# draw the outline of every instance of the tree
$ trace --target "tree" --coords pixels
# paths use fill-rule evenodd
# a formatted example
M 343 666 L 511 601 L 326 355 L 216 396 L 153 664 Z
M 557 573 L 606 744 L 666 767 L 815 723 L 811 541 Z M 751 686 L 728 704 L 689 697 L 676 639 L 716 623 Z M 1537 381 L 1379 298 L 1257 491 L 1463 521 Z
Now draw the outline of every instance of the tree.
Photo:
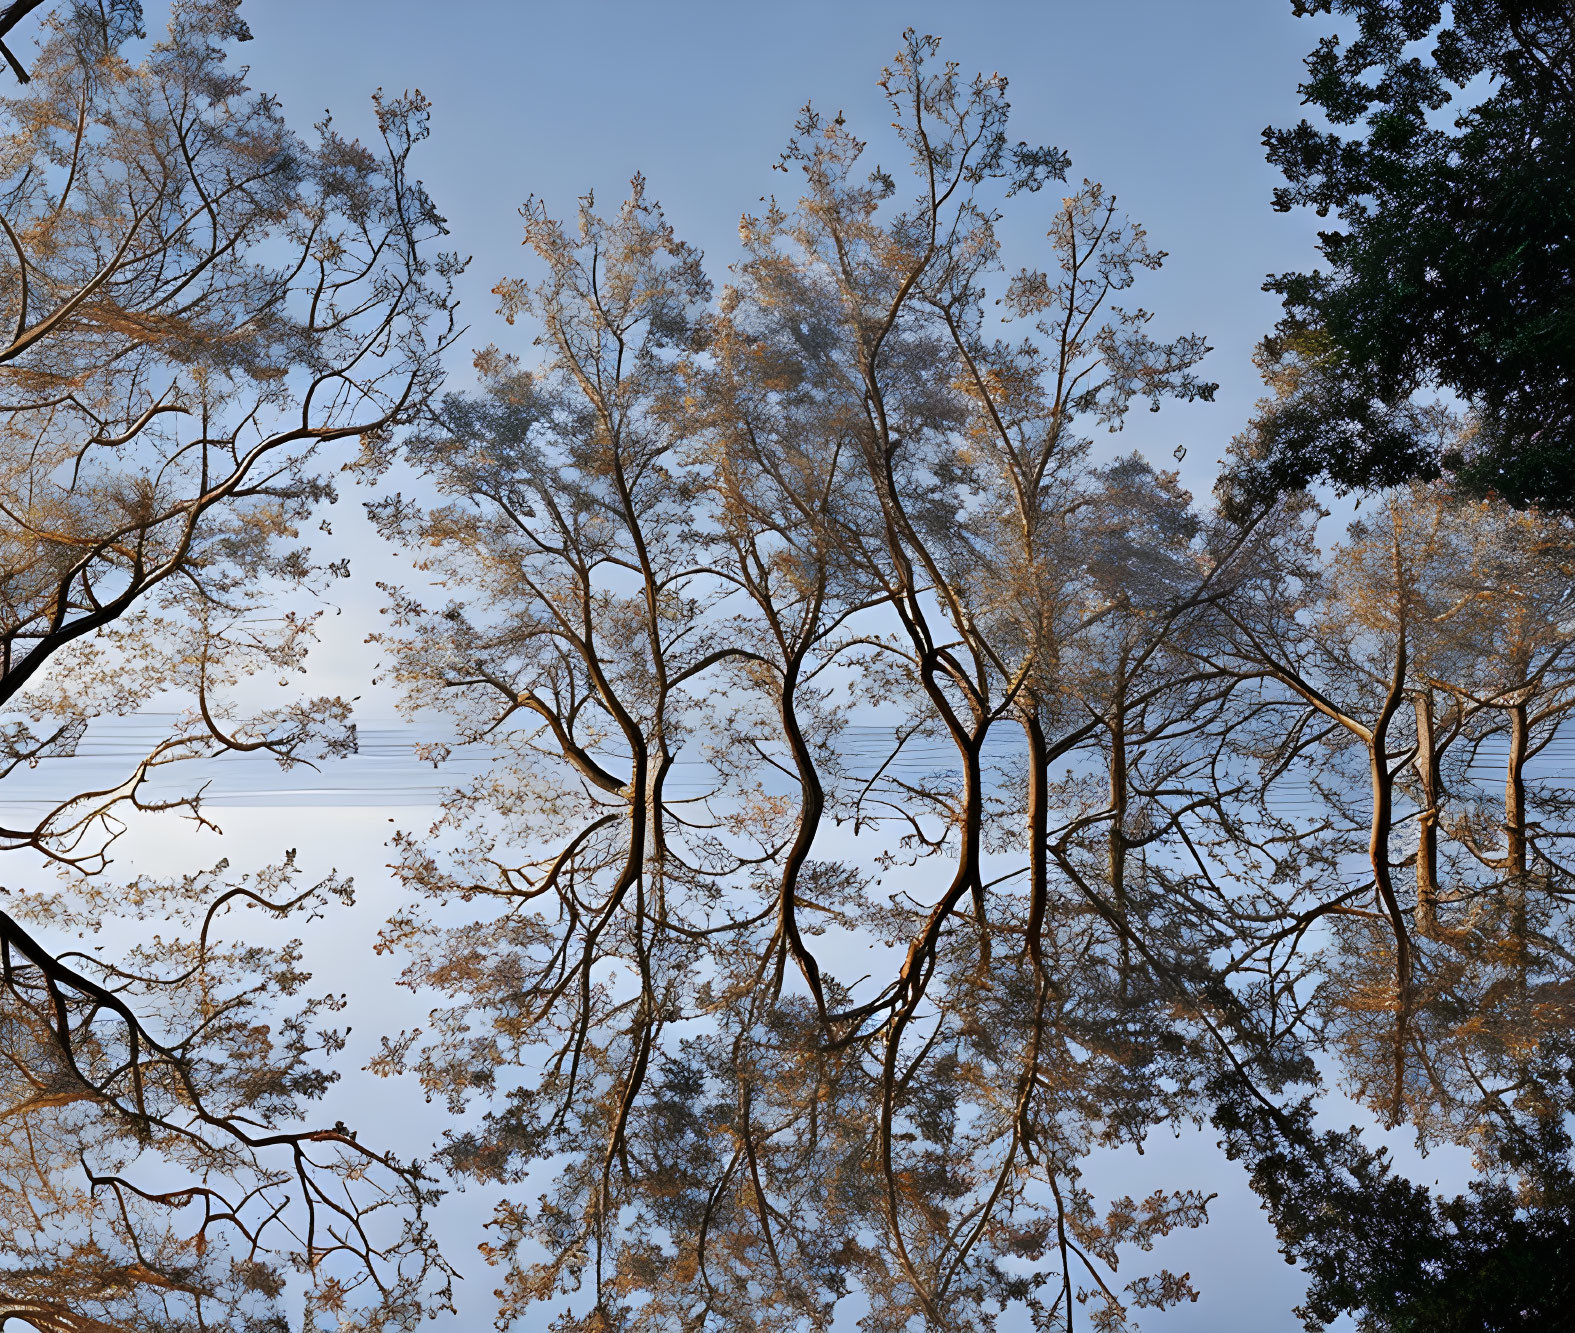
M 28 15 L 42 7 L 44 0 L 13 0 L 0 13 L 0 53 L 20 83 L 29 82 L 29 75 L 18 59 L 5 43 L 4 38 Z
M 1569 1047 L 1564 1005 L 1572 959 L 1567 878 L 1557 850 L 1569 833 L 1567 801 L 1555 777 L 1529 777 L 1531 757 L 1547 748 L 1569 710 L 1568 534 L 1563 524 L 1428 485 L 1388 494 L 1383 510 L 1352 525 L 1345 543 L 1293 579 L 1271 574 L 1223 605 L 1242 670 L 1275 682 L 1287 719 L 1263 802 L 1301 806 L 1301 827 L 1269 870 L 1284 886 L 1283 924 L 1268 935 L 1309 954 L 1309 966 L 1278 965 L 1297 984 L 1269 997 L 1286 1050 L 1324 1051 L 1347 1089 L 1390 1124 L 1411 1123 L 1423 1148 L 1442 1141 L 1471 1146 L 1483 1174 L 1465 1195 L 1447 1200 L 1406 1179 L 1357 1132 L 1318 1127 L 1313 1096 L 1274 1119 L 1237 1078 L 1222 1078 L 1216 1119 L 1233 1156 L 1245 1156 L 1286 1249 L 1314 1278 L 1302 1313 L 1311 1329 L 1351 1313 L 1365 1330 L 1556 1328 L 1565 1317 L 1570 1236 Z
M 1293 486 L 1323 475 L 1343 487 L 1381 487 L 1448 469 L 1477 490 L 1500 494 L 1513 503 L 1568 508 L 1575 500 L 1572 434 L 1575 429 L 1575 309 L 1570 222 L 1575 203 L 1575 36 L 1564 0 L 1462 0 L 1447 7 L 1435 0 L 1293 0 L 1297 14 L 1338 14 L 1356 25 L 1351 41 L 1325 36 L 1308 58 L 1303 95 L 1333 126 L 1322 130 L 1307 122 L 1265 132 L 1268 156 L 1288 180 L 1274 195 L 1277 210 L 1307 206 L 1342 223 L 1319 240 L 1329 270 L 1279 275 L 1266 284 L 1285 298 L 1286 318 L 1265 347 L 1270 360 L 1296 369 L 1301 392 L 1282 409 L 1260 484 Z M 1471 406 L 1476 429 L 1465 442 L 1438 450 L 1404 427 L 1412 395 L 1437 388 L 1455 394 Z
M 338 1002 L 305 994 L 299 947 L 224 941 L 220 923 L 237 909 L 307 919 L 350 891 L 338 877 L 303 887 L 291 859 L 253 879 L 215 870 L 167 882 L 112 883 L 112 849 L 128 810 L 182 811 L 206 825 L 199 797 L 152 796 L 152 778 L 182 760 L 228 750 L 265 751 L 287 765 L 354 746 L 345 700 L 293 698 L 246 707 L 236 688 L 250 674 L 298 669 L 316 617 L 278 599 L 311 593 L 333 572 L 316 566 L 299 530 L 333 494 L 317 449 L 357 437 L 369 451 L 418 412 L 436 385 L 436 360 L 451 332 L 449 281 L 457 265 L 429 251 L 443 224 L 407 167 L 426 120 L 419 96 L 379 102 L 375 152 L 322 126 L 310 144 L 287 129 L 275 103 L 226 65 L 226 44 L 247 35 L 232 3 L 175 5 L 167 37 L 134 63 L 126 49 L 140 34 L 135 6 L 81 3 L 54 14 L 28 90 L 5 104 L 0 156 L 0 708 L 0 776 L 15 793 L 39 759 L 71 755 L 95 720 L 172 698 L 188 709 L 177 728 L 110 790 L 85 791 L 0 837 L 16 868 L 0 919 L 0 1124 L 0 1317 L 48 1330 L 261 1327 L 294 1292 L 347 1327 L 406 1325 L 441 1296 L 446 1272 L 421 1216 L 431 1190 L 420 1169 L 359 1141 L 353 1129 L 302 1123 L 334 1076 L 325 1064 L 343 1042 L 328 1018 Z M 161 922 L 159 934 L 104 953 L 70 948 L 71 936 L 136 918 Z M 63 876 L 56 891 L 38 882 L 40 859 Z
M 426 1169 L 305 1117 L 333 1080 L 335 997 L 310 994 L 301 945 L 223 934 L 236 911 L 303 922 L 351 893 L 337 874 L 307 885 L 294 864 L 117 882 L 114 841 L 135 809 L 207 818 L 200 797 L 159 795 L 185 758 L 250 749 L 291 765 L 353 746 L 345 700 L 276 698 L 259 682 L 304 662 L 315 621 L 298 602 L 327 583 L 302 534 L 330 497 L 325 446 L 359 437 L 362 473 L 407 465 L 421 488 L 369 508 L 441 592 L 389 586 L 385 643 L 412 711 L 441 710 L 497 763 L 450 796 L 432 829 L 398 835 L 396 871 L 411 895 L 379 942 L 437 1002 L 426 1032 L 386 1033 L 372 1073 L 410 1072 L 452 1112 L 441 1167 L 497 1190 L 486 1256 L 501 1272 L 501 1325 L 547 1313 L 561 1330 L 820 1329 L 856 1294 L 869 1330 L 987 1329 L 1008 1306 L 1043 1329 L 1110 1329 L 1194 1296 L 1188 1274 L 1120 1272 L 1135 1251 L 1208 1215 L 1200 1188 L 1097 1201 L 1088 1156 L 1212 1112 L 1312 1282 L 1308 1322 L 1354 1313 L 1372 1328 L 1534 1327 L 1563 1309 L 1570 1198 L 1569 799 L 1544 767 L 1575 706 L 1569 533 L 1563 519 L 1424 482 L 1391 489 L 1325 554 L 1312 500 L 1257 488 L 1304 424 L 1370 443 L 1378 422 L 1418 460 L 1470 447 L 1489 421 L 1368 394 L 1369 418 L 1340 417 L 1346 357 L 1323 326 L 1294 329 L 1213 513 L 1139 456 L 1091 456 L 1137 402 L 1208 399 L 1198 334 L 1161 339 L 1128 294 L 1164 258 L 1096 183 L 1042 203 L 1066 156 L 1009 139 L 1005 80 L 965 77 L 912 31 L 882 80 L 908 173 L 880 169 L 843 119 L 805 109 L 780 163 L 800 193 L 742 218 L 743 258 L 720 293 L 637 178 L 616 210 L 587 197 L 570 225 L 532 199 L 522 212 L 537 277 L 497 285 L 503 315 L 539 328 L 539 362 L 484 348 L 478 393 L 438 396 L 437 361 L 454 336 L 441 220 L 408 169 L 426 114 L 419 97 L 379 102 L 380 146 L 299 137 L 223 63 L 235 6 L 192 2 L 139 63 L 135 10 L 76 3 L 58 14 L 0 154 L 0 315 L 0 781 L 17 791 L 35 763 L 73 753 L 98 718 L 173 696 L 186 713 L 123 781 L 0 830 L 18 871 L 0 909 L 0 1319 L 48 1330 L 406 1329 L 445 1306 L 450 1269 L 428 1230 Z M 1467 1196 L 1439 1200 L 1316 1113 L 1326 1077 L 1423 1142 L 1471 1143 L 1483 1173 Z M 1046 218 L 1042 261 L 1008 270 L 997 225 L 1024 207 Z M 73 940 L 112 920 L 126 938 L 100 951 Z
M 461 1175 L 514 1183 L 547 1154 L 565 1163 L 539 1208 L 501 1204 L 489 1257 L 507 1266 L 506 1318 L 595 1281 L 564 1327 L 667 1327 L 711 1317 L 738 1328 L 820 1327 L 849 1290 L 869 1296 L 871 1328 L 982 1326 L 992 1304 L 1026 1303 L 1040 1319 L 1074 1321 L 1079 1294 L 1114 1328 L 1130 1304 L 1164 1306 L 1191 1294 L 1184 1276 L 1107 1283 L 1125 1247 L 1204 1219 L 1205 1198 L 1190 1190 L 1096 1212 L 1076 1164 L 1096 1142 L 1132 1140 L 1181 1110 L 1189 1036 L 1174 1033 L 1175 987 L 1122 958 L 1123 923 L 1082 843 L 1109 840 L 1081 782 L 1060 787 L 1050 766 L 1099 749 L 1102 723 L 1079 704 L 1083 650 L 1121 617 L 1133 686 L 1198 581 L 1185 495 L 1134 460 L 1104 475 L 1087 467 L 1081 421 L 1117 427 L 1132 400 L 1208 397 L 1198 336 L 1159 343 L 1120 294 L 1161 259 L 1100 187 L 1086 184 L 1050 211 L 1048 272 L 1029 267 L 1001 289 L 1024 334 L 1012 344 L 985 335 L 986 290 L 1000 268 L 996 206 L 1063 174 L 1063 155 L 1008 141 L 1003 79 L 965 80 L 912 33 L 884 81 L 918 191 L 908 205 L 843 122 L 806 110 L 781 164 L 803 178 L 804 200 L 743 219 L 746 258 L 715 308 L 700 266 L 636 183 L 614 216 L 584 200 L 575 234 L 529 203 L 525 233 L 547 276 L 498 286 L 505 313 L 539 321 L 545 364 L 531 372 L 493 348 L 479 356 L 485 396 L 450 399 L 408 455 L 451 500 L 438 508 L 391 496 L 372 511 L 453 593 L 446 607 L 392 589 L 390 643 L 414 706 L 445 706 L 512 759 L 453 800 L 429 838 L 405 837 L 400 873 L 422 896 L 486 905 L 473 922 L 413 911 L 391 922 L 386 944 L 409 951 L 408 982 L 446 993 L 431 1036 L 390 1043 L 388 1070 L 408 1059 L 457 1112 L 479 1091 L 484 1115 L 453 1135 L 445 1158 Z M 869 931 L 893 951 L 890 977 L 858 986 L 822 950 Z M 1151 589 L 1122 598 L 1112 586 L 1154 516 L 1167 526 Z M 892 728 L 870 763 L 847 752 L 848 693 Z M 839 846 L 838 826 L 881 854 L 889 899 Z M 995 752 L 1006 730 L 1031 740 L 1020 767 Z M 936 766 L 906 758 L 925 737 L 955 756 Z

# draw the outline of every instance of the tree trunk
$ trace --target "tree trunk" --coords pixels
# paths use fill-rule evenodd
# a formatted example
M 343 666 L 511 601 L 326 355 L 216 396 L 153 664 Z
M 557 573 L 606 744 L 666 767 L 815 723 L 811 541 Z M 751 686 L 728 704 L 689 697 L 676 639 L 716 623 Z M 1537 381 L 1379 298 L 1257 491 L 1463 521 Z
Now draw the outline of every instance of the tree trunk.
M 1390 858 L 1390 844 L 1393 831 L 1393 793 L 1394 777 L 1388 763 L 1387 740 L 1390 712 L 1387 707 L 1368 745 L 1372 799 L 1369 856 L 1379 905 L 1390 919 L 1395 939 L 1396 959 L 1396 1016 L 1393 1049 L 1393 1094 L 1390 1110 L 1391 1124 L 1400 1123 L 1404 1102 L 1405 1052 L 1413 994 L 1412 961 L 1406 922 L 1395 893 Z M 1403 658 L 1396 677 L 1403 673 Z
M 1504 829 L 1506 837 L 1505 867 L 1507 874 L 1518 879 L 1523 878 L 1527 871 L 1527 818 L 1524 770 L 1529 745 L 1528 705 L 1523 701 L 1509 709 L 1510 725 L 1510 746 L 1506 776 Z
M 1025 711 L 1024 724 L 1028 746 L 1028 802 L 1029 910 L 1027 926 L 1027 950 L 1042 971 L 1042 938 L 1048 898 L 1048 746 L 1039 714 L 1037 697 L 1032 697 Z
M 1506 840 L 1505 870 L 1510 901 L 1510 943 L 1521 987 L 1525 987 L 1528 969 L 1527 877 L 1528 865 L 1528 817 L 1524 771 L 1529 749 L 1528 703 L 1523 700 L 1509 709 L 1510 727 L 1510 743 L 1506 774 L 1504 827 Z
M 1109 725 L 1111 744 L 1109 777 L 1112 814 L 1108 834 L 1108 873 L 1115 911 L 1121 927 L 1119 946 L 1121 992 L 1124 1000 L 1128 990 L 1130 958 L 1126 862 L 1127 844 L 1125 824 L 1129 792 L 1125 722 L 1125 661 L 1123 657 L 1117 675 Z
M 1433 935 L 1438 929 L 1437 910 L 1438 898 L 1437 833 L 1441 793 L 1435 721 L 1431 694 L 1425 691 L 1416 696 L 1414 703 L 1416 724 L 1417 750 L 1414 766 L 1418 776 L 1422 809 L 1418 821 L 1418 842 L 1415 867 L 1417 899 L 1415 916 L 1418 931 L 1425 937 Z

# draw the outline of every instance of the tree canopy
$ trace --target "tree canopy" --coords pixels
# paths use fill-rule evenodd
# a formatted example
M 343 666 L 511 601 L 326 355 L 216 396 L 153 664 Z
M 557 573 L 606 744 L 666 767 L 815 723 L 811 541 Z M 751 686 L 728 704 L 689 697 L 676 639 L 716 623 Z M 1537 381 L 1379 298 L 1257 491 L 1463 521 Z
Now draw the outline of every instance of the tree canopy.
M 299 942 L 270 947 L 223 934 L 233 912 L 308 920 L 351 895 L 341 876 L 303 885 L 292 854 L 256 877 L 231 874 L 225 862 L 168 880 L 114 881 L 113 847 L 134 812 L 180 811 L 207 827 L 199 794 L 155 795 L 156 780 L 189 761 L 222 752 L 268 752 L 286 767 L 354 746 L 346 700 L 285 694 L 275 707 L 246 707 L 237 694 L 249 675 L 298 671 L 315 632 L 310 592 L 331 578 L 299 536 L 333 491 L 316 450 L 337 440 L 377 441 L 420 416 L 450 334 L 450 260 L 432 251 L 443 224 L 407 168 L 426 121 L 419 98 L 380 103 L 381 143 L 371 150 L 323 126 L 307 141 L 225 61 L 228 43 L 247 36 L 232 4 L 176 4 L 167 35 L 136 61 L 124 49 L 142 36 L 135 6 L 71 4 L 53 14 L 28 87 L 0 110 L 0 710 L 0 784 L 14 802 L 41 760 L 72 757 L 95 722 L 178 700 L 177 724 L 119 778 L 0 826 L 8 882 L 0 932 L 0 1323 L 52 1331 L 259 1328 L 278 1317 L 293 1273 L 306 1274 L 306 1309 L 334 1311 L 344 1328 L 406 1325 L 440 1302 L 448 1274 L 422 1219 L 430 1187 L 422 1171 L 339 1126 L 309 1124 L 311 1106 L 334 1081 L 336 996 L 305 994 Z M 115 952 L 70 947 L 106 923 L 123 923 Z
M 1270 361 L 1299 367 L 1302 391 L 1281 416 L 1260 467 L 1262 484 L 1295 486 L 1322 476 L 1345 488 L 1380 487 L 1446 470 L 1478 490 L 1518 503 L 1569 508 L 1575 500 L 1575 179 L 1575 30 L 1562 0 L 1295 0 L 1298 14 L 1338 16 L 1350 36 L 1326 35 L 1308 58 L 1303 96 L 1326 120 L 1265 131 L 1269 160 L 1285 174 L 1275 208 L 1310 207 L 1340 224 L 1320 235 L 1326 269 L 1278 275 L 1267 285 L 1285 299 L 1286 318 L 1266 349 Z M 1470 407 L 1473 429 L 1465 439 L 1440 443 L 1410 430 L 1410 400 L 1442 390 Z
M 1285 280 L 1294 320 L 1264 352 L 1272 395 L 1238 437 L 1213 504 L 1115 440 L 1132 410 L 1212 400 L 1206 337 L 1136 303 L 1165 252 L 1058 148 L 1015 138 L 1005 77 L 966 74 L 911 29 L 880 78 L 893 133 L 877 150 L 846 117 L 805 107 L 778 162 L 788 186 L 740 219 L 741 257 L 723 281 L 636 176 L 614 206 L 588 193 L 568 220 L 534 196 L 520 209 L 529 271 L 493 288 L 511 335 L 474 353 L 472 388 L 443 389 L 461 262 L 412 166 L 427 130 L 424 98 L 378 96 L 374 144 L 296 131 L 229 60 L 245 33 L 235 3 L 183 2 L 151 45 L 132 5 L 60 5 L 26 86 L 0 110 L 0 800 L 116 718 L 178 710 L 121 778 L 0 825 L 0 1325 L 60 1333 L 377 1333 L 454 1315 L 460 1255 L 444 1223 L 481 1196 L 495 1325 L 590 1333 L 1128 1329 L 1199 1294 L 1152 1250 L 1207 1221 L 1217 1175 L 1109 1190 L 1099 1160 L 1208 1123 L 1307 1278 L 1306 1328 L 1350 1317 L 1370 1333 L 1558 1329 L 1568 1318 L 1575 1092 L 1575 799 L 1556 760 L 1575 715 L 1575 529 L 1561 507 L 1480 479 L 1532 397 L 1424 403 L 1424 352 L 1362 381 L 1342 308 L 1377 229 L 1325 241 L 1351 280 Z M 285 837 L 260 871 L 201 863 L 166 879 L 117 869 L 117 840 L 136 819 L 214 827 L 189 761 L 230 753 L 327 764 L 355 751 L 352 699 L 297 692 L 339 563 L 313 551 L 340 469 L 359 487 L 388 559 L 379 642 L 422 754 L 450 779 L 438 809 L 393 834 L 392 901 L 374 943 L 428 1010 L 418 1028 L 383 1022 L 361 1070 L 341 1029 L 345 876 L 309 876 Z M 1421 136 L 1441 85 L 1392 38 L 1433 33 L 1437 8 L 1353 4 L 1365 47 L 1323 47 L 1321 96 L 1379 66 L 1394 74 L 1347 121 L 1382 103 Z M 1434 48 L 1442 79 L 1513 65 L 1492 24 L 1541 52 L 1543 10 L 1460 5 Z M 1408 1179 L 1372 1135 L 1470 1149 L 1475 1177 L 1459 1195 Z M 429 1161 L 389 1150 L 400 1109 L 424 1097 L 446 1117 Z M 1349 486 L 1384 483 L 1342 531 L 1302 485 L 1320 471 Z M 324 1122 L 322 1101 L 341 1077 L 385 1080 L 364 1123 Z M 1299 200 L 1318 204 L 1337 141 L 1299 130 L 1274 142 L 1308 144 Z M 307 974 L 308 934 L 338 951 L 326 979 Z M 1330 1123 L 1334 1092 L 1361 1107 L 1362 1125 Z M 1379 171 L 1381 134 L 1349 169 Z

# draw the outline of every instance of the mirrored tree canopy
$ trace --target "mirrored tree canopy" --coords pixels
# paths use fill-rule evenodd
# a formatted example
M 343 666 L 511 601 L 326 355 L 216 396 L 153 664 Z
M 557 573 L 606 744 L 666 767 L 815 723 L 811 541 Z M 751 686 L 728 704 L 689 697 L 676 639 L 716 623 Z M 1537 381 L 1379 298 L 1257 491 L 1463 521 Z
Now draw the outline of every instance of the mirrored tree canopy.
M 413 172 L 428 125 L 421 95 L 377 96 L 375 141 L 295 131 L 229 49 L 249 36 L 234 3 L 189 3 L 149 42 L 135 4 L 60 3 L 0 115 L 0 804 L 7 873 L 0 902 L 0 1325 L 56 1333 L 409 1329 L 454 1318 L 457 1273 L 494 1288 L 497 1327 L 572 1330 L 1123 1330 L 1197 1300 L 1199 1278 L 1164 1267 L 1162 1238 L 1205 1225 L 1223 1171 L 1244 1174 L 1308 1285 L 1301 1320 L 1379 1330 L 1554 1328 L 1569 1302 L 1572 1102 L 1571 727 L 1575 706 L 1575 530 L 1559 507 L 1513 507 L 1467 470 L 1388 475 L 1345 528 L 1281 466 L 1310 420 L 1336 431 L 1329 330 L 1300 328 L 1265 347 L 1266 392 L 1208 500 L 1115 438 L 1133 410 L 1213 400 L 1205 338 L 1138 304 L 1166 255 L 1105 185 L 1076 176 L 1064 151 L 1016 139 L 1003 76 L 969 76 L 914 29 L 880 77 L 890 131 L 805 107 L 779 160 L 783 189 L 740 218 L 741 259 L 725 272 L 682 238 L 640 175 L 614 203 L 587 193 L 568 220 L 533 195 L 521 209 L 526 270 L 492 289 L 510 337 L 474 353 L 471 388 L 442 386 L 461 339 L 444 221 Z M 443 796 L 432 817 L 398 821 L 375 948 L 429 1015 L 352 1059 L 338 1014 L 373 973 L 334 957 L 355 889 L 284 848 L 260 871 L 194 859 L 187 874 L 127 876 L 116 847 L 132 826 L 217 830 L 198 765 L 227 754 L 329 766 L 358 749 L 352 699 L 310 690 L 319 619 L 344 564 L 325 516 L 339 486 L 356 487 L 381 543 L 379 651 Z M 1400 458 L 1475 457 L 1497 407 L 1411 396 L 1368 406 Z M 1233 1161 L 1199 1158 L 1196 1179 L 1111 1188 L 1101 1164 L 1203 1125 Z M 114 718 L 159 725 L 113 779 L 36 796 Z M 1384 1148 L 1394 1136 L 1472 1154 L 1471 1188 L 1457 1197 L 1408 1179 Z M 403 1151 L 401 1107 L 433 1104 L 445 1128 L 419 1157 Z M 369 1123 L 328 1122 L 344 1079 L 373 1085 Z M 445 1217 L 485 1220 L 480 1257 L 451 1243 Z M 11 5 L 0 38 L 38 6 Z

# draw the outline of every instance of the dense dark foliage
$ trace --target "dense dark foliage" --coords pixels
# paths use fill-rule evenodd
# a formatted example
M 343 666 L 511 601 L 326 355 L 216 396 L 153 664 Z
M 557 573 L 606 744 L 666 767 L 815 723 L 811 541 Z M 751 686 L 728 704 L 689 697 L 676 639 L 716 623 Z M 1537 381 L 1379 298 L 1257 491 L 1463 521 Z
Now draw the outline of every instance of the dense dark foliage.
M 1299 0 L 1301 15 L 1336 14 L 1356 29 L 1348 43 L 1327 35 L 1308 58 L 1303 94 L 1333 128 L 1302 123 L 1265 132 L 1269 160 L 1286 175 L 1274 207 L 1310 206 L 1341 225 L 1320 235 L 1327 270 L 1279 275 L 1266 284 L 1285 298 L 1286 317 L 1267 349 L 1271 360 L 1293 359 L 1311 366 L 1306 397 L 1289 406 L 1257 481 L 1296 486 L 1321 475 L 1348 489 L 1384 485 L 1449 469 L 1517 504 L 1575 505 L 1575 170 L 1575 11 L 1562 0 Z M 1421 449 L 1397 420 L 1411 395 L 1441 388 L 1474 408 L 1478 434 L 1460 450 Z
M 1224 1094 L 1214 1120 L 1232 1157 L 1250 1162 L 1252 1185 L 1265 1202 L 1288 1260 L 1299 1264 L 1312 1279 L 1300 1313 L 1313 1329 L 1354 1313 L 1365 1333 L 1549 1333 L 1568 1328 L 1575 1286 L 1575 1178 L 1569 1168 L 1569 1138 L 1557 1124 L 1544 1120 L 1509 1148 L 1520 1174 L 1517 1188 L 1498 1178 L 1474 1181 L 1466 1194 L 1444 1199 L 1396 1172 L 1387 1153 L 1369 1147 L 1356 1129 L 1316 1132 L 1308 1104 L 1288 1119 L 1276 1119 L 1236 1087 Z

